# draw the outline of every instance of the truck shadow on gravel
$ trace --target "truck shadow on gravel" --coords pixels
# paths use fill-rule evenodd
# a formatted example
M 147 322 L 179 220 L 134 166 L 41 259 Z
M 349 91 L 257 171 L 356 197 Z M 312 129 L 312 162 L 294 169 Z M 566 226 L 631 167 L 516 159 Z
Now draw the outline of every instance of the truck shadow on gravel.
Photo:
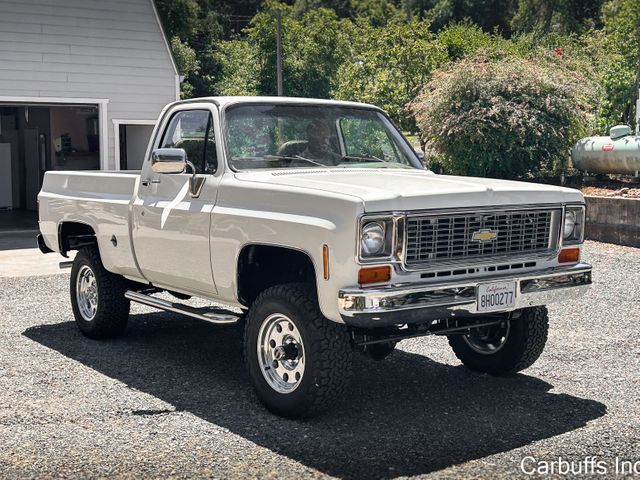
M 384 362 L 375 362 L 357 354 L 355 358 L 355 376 L 344 402 L 322 417 L 306 421 L 290 421 L 271 415 L 258 402 L 244 373 L 241 351 L 241 333 L 239 327 L 220 327 L 176 317 L 168 313 L 132 315 L 126 337 L 108 342 L 95 342 L 82 337 L 72 322 L 30 328 L 24 332 L 25 336 L 118 381 L 167 402 L 177 411 L 186 411 L 273 451 L 330 475 L 342 478 L 387 478 L 428 473 L 471 460 L 506 451 L 577 429 L 606 413 L 606 407 L 601 403 L 564 394 L 548 393 L 553 385 L 523 374 L 508 378 L 498 378 L 470 373 L 464 368 L 435 362 L 421 355 L 397 351 Z M 125 413 L 133 415 L 152 415 L 157 412 L 151 410 Z M 519 466 L 514 462 L 514 475 Z

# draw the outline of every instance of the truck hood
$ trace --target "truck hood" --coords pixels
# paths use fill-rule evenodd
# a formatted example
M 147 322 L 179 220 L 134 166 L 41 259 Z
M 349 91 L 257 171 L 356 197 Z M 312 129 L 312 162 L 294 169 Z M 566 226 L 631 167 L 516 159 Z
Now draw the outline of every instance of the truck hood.
M 241 181 L 265 183 L 280 187 L 288 187 L 327 192 L 357 197 L 363 201 L 365 212 L 398 211 L 479 206 L 583 202 L 583 195 L 577 190 L 549 185 L 481 178 L 438 175 L 426 170 L 408 169 L 320 169 L 240 172 L 236 174 L 236 178 Z

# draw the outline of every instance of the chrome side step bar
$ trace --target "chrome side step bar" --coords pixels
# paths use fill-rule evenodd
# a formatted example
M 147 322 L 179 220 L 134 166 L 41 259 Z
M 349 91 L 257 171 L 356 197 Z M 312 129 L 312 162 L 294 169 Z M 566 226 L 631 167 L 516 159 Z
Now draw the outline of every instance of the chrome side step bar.
M 216 309 L 212 307 L 197 308 L 186 305 L 171 302 L 134 291 L 128 290 L 125 294 L 125 298 L 138 303 L 162 310 L 177 313 L 194 318 L 209 322 L 215 324 L 233 324 L 237 322 L 239 318 L 238 314 L 220 309 Z

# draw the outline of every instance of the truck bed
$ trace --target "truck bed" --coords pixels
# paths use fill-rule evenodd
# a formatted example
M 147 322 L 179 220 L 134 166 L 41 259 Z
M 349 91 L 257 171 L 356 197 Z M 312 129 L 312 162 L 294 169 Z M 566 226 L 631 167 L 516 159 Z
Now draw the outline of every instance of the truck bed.
M 45 174 L 42 188 L 38 197 L 39 205 L 39 220 L 40 230 L 48 247 L 55 251 L 61 251 L 58 239 L 61 224 L 68 222 L 76 222 L 90 226 L 96 235 L 100 252 L 110 251 L 108 255 L 101 255 L 107 269 L 113 272 L 133 277 L 140 277 L 131 248 L 129 217 L 130 206 L 140 178 L 139 172 L 129 171 L 72 171 L 66 172 L 50 171 Z M 112 239 L 115 235 L 117 246 L 113 246 Z

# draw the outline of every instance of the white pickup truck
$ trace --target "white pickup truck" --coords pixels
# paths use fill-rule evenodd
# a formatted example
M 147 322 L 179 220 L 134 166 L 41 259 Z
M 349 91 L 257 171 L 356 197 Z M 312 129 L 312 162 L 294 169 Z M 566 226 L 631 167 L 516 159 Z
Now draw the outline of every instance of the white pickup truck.
M 161 112 L 140 172 L 47 172 L 39 199 L 40 249 L 63 254 L 77 250 L 70 277 L 71 303 L 78 327 L 87 337 L 101 339 L 124 333 L 132 301 L 217 324 L 244 323 L 244 353 L 249 376 L 261 401 L 272 411 L 288 417 L 311 416 L 321 411 L 345 391 L 354 350 L 381 359 L 391 353 L 399 340 L 416 336 L 445 335 L 458 358 L 472 370 L 505 375 L 529 367 L 542 353 L 548 333 L 547 305 L 582 294 L 591 285 L 591 266 L 581 261 L 585 216 L 584 198 L 577 190 L 529 183 L 438 175 L 424 168 L 415 151 L 382 110 L 370 105 L 325 100 L 266 97 L 211 97 L 171 103 Z M 207 300 L 210 306 L 197 308 L 188 302 L 193 297 Z M 164 291 L 175 296 L 173 302 L 153 295 Z

